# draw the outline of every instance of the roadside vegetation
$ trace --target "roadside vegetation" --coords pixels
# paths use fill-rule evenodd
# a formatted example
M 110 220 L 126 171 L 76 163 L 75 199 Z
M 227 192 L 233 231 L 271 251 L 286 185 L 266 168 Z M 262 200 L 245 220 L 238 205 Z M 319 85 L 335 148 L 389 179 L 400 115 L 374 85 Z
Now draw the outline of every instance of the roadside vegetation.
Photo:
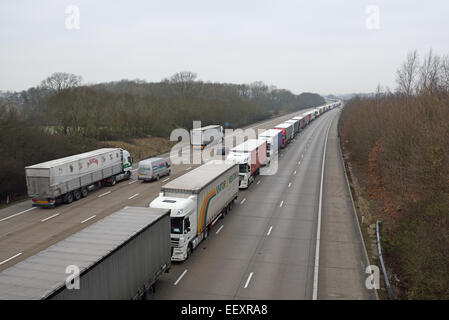
M 351 167 L 352 176 L 364 191 L 364 197 L 370 202 L 368 224 L 373 224 L 379 218 L 382 222 L 383 249 L 387 264 L 387 268 L 397 296 L 402 299 L 449 299 L 449 91 L 449 56 L 441 57 L 430 52 L 421 59 L 416 51 L 409 54 L 406 61 L 397 71 L 397 89 L 394 93 L 387 90 L 378 90 L 376 96 L 371 98 L 353 98 L 346 103 L 340 122 L 340 133 L 343 152 Z
M 12 92 L 2 93 L 0 97 L 0 202 L 10 201 L 22 196 L 26 193 L 24 170 L 25 166 L 106 146 L 126 147 L 137 160 L 159 153 L 168 152 L 172 144 L 169 140 L 169 133 L 176 128 L 191 129 L 193 120 L 202 120 L 202 125 L 221 124 L 229 128 L 239 128 L 254 122 L 306 108 L 320 105 L 326 103 L 321 96 L 311 93 L 294 94 L 289 91 L 270 86 L 260 82 L 249 84 L 234 84 L 203 82 L 197 79 L 197 74 L 190 72 L 181 72 L 156 83 L 150 83 L 140 80 L 127 80 L 83 86 L 81 77 L 65 73 L 55 73 L 43 81 L 40 85 L 21 92 Z

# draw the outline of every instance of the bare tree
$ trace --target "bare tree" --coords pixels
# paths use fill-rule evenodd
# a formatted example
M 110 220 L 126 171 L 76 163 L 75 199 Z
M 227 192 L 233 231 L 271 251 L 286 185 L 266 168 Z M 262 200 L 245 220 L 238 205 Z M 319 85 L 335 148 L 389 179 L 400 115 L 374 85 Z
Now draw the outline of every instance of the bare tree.
M 441 84 L 443 88 L 445 91 L 449 91 L 449 55 L 445 55 L 441 60 L 441 65 L 440 74 Z
M 80 85 L 82 81 L 82 77 L 72 74 L 60 72 L 56 72 L 51 75 L 41 82 L 41 86 L 56 93 L 58 93 L 64 90 Z
M 175 74 L 168 79 L 168 83 L 169 83 L 173 84 L 177 94 L 184 96 L 191 92 L 191 90 L 194 85 L 194 83 L 197 78 L 197 74 L 193 72 L 189 71 L 182 71 L 184 72 L 179 72 Z
M 419 68 L 419 58 L 416 50 L 411 52 L 407 55 L 407 59 L 397 71 L 397 79 L 396 81 L 398 85 L 397 91 L 406 95 L 406 96 L 410 96 L 414 93 L 418 76 Z
M 419 80 L 418 87 L 421 92 L 425 92 L 432 93 L 439 89 L 440 81 L 439 76 L 440 72 L 441 60 L 438 55 L 434 55 L 431 49 L 424 59 L 419 72 Z
M 177 83 L 192 82 L 196 80 L 197 78 L 197 74 L 193 72 L 189 71 L 181 71 L 183 72 L 179 72 L 170 77 L 169 81 L 173 83 Z

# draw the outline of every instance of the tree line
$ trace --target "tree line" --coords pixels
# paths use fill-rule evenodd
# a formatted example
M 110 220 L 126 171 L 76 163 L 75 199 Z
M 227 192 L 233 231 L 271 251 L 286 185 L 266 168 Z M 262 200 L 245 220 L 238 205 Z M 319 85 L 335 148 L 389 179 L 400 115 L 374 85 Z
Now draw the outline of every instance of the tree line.
M 98 141 L 121 140 L 150 136 L 164 137 L 168 138 L 171 131 L 176 128 L 191 129 L 193 120 L 201 120 L 203 125 L 221 124 L 230 128 L 238 128 L 273 116 L 323 104 L 324 100 L 320 95 L 311 93 L 294 94 L 287 90 L 281 89 L 258 82 L 247 84 L 236 84 L 205 82 L 197 79 L 196 73 L 187 71 L 178 73 L 159 82 L 148 82 L 137 79 L 87 85 L 82 83 L 82 77 L 66 73 L 55 73 L 42 81 L 40 85 L 21 92 L 5 92 L 0 97 L 0 202 L 7 198 L 22 195 L 26 192 L 24 173 L 24 166 L 93 149 Z
M 370 223 L 374 223 L 376 218 L 382 220 L 383 250 L 385 254 L 391 280 L 399 297 L 405 299 L 449 299 L 449 274 L 447 266 L 449 258 L 449 56 L 437 56 L 431 51 L 421 58 L 415 50 L 409 54 L 406 60 L 397 72 L 397 87 L 395 91 L 381 90 L 372 98 L 354 98 L 346 103 L 340 123 L 340 131 L 342 146 L 351 164 L 354 174 L 364 191 L 364 197 L 368 200 L 373 219 Z

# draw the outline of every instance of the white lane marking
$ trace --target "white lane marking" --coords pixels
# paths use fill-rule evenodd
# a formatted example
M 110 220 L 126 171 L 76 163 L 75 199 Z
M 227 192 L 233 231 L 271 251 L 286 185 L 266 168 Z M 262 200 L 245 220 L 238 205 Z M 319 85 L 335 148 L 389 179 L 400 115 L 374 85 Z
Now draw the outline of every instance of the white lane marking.
M 190 167 L 185 170 L 186 171 L 187 171 L 191 169 L 193 167 Z
M 138 193 L 137 193 L 132 196 L 127 199 L 130 200 L 138 196 L 140 194 Z
M 171 179 L 169 178 L 162 180 L 162 182 L 165 182 Z
M 261 180 L 260 179 L 257 183 L 257 185 L 260 184 Z
M 134 180 L 128 183 L 129 185 L 134 183 L 138 181 L 139 180 Z
M 109 191 L 107 192 L 102 194 L 98 196 L 98 198 L 102 197 L 111 193 L 111 191 Z
M 57 213 L 53 215 L 41 220 L 41 222 L 44 222 L 55 217 L 59 215 L 59 213 Z
M 175 286 L 179 283 L 182 278 L 184 277 L 188 270 L 186 269 L 174 283 Z
M 291 181 L 288 185 L 289 189 L 290 188 L 292 184 Z
M 94 215 L 82 221 L 81 220 L 81 224 L 82 224 L 96 217 L 96 215 Z
M 278 207 L 282 207 L 284 202 L 285 201 L 281 201 L 280 206 Z
M 249 276 L 245 284 L 244 288 L 247 288 L 251 279 L 253 275 L 253 273 L 252 271 L 249 275 Z
M 217 234 L 221 231 L 224 226 L 225 225 L 221 225 L 219 229 L 217 230 L 216 234 Z
M 21 252 L 17 254 L 1 262 L 0 261 L 0 265 L 1 265 L 8 262 L 9 261 L 21 255 L 23 253 Z
M 33 208 L 30 208 L 26 210 L 20 212 L 7 217 L 0 220 L 0 222 L 7 220 L 14 217 L 30 211 L 36 209 L 36 207 L 31 207 Z
M 267 235 L 268 237 L 271 233 L 273 226 L 270 226 L 270 227 L 267 233 Z
M 313 289 L 313 300 L 318 300 L 318 281 L 319 263 L 320 241 L 321 225 L 322 203 L 323 190 L 324 172 L 325 160 L 327 143 L 328 139 L 329 131 L 333 121 L 333 118 L 327 130 L 325 142 L 324 147 L 321 174 L 320 190 L 319 197 L 318 215 L 316 243 L 315 262 L 314 270 Z
M 297 171 L 293 171 L 295 172 L 292 174 L 296 175 Z
M 244 198 L 241 202 L 240 204 L 242 205 L 246 200 L 246 198 Z
M 298 161 L 298 165 L 300 165 L 301 161 Z

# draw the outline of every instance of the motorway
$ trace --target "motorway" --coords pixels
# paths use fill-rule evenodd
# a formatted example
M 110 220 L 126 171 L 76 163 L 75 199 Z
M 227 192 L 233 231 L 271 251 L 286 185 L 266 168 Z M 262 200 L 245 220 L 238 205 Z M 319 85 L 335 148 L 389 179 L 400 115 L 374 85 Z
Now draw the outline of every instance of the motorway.
M 332 110 L 316 120 L 279 154 L 279 171 L 274 175 L 259 176 L 256 181 L 247 191 L 239 192 L 239 198 L 232 212 L 215 225 L 207 240 L 203 241 L 187 262 L 172 265 L 172 271 L 158 281 L 154 299 L 375 299 L 374 293 L 366 289 L 364 272 L 367 261 L 354 221 L 354 215 L 348 196 L 340 160 L 337 151 L 337 122 L 338 110 Z M 323 171 L 323 154 L 326 140 L 330 141 L 326 149 L 334 154 L 326 156 L 324 166 L 327 170 Z M 321 241 L 317 251 L 317 238 Z M 321 227 L 317 228 L 319 219 Z
M 278 172 L 274 175 L 260 175 L 249 189 L 241 192 L 232 212 L 215 225 L 207 240 L 203 241 L 186 262 L 173 264 L 170 273 L 163 275 L 156 285 L 155 299 L 376 299 L 375 294 L 365 288 L 365 268 L 368 263 L 349 196 L 339 151 L 337 132 L 338 108 L 324 114 L 313 122 L 284 149 L 279 153 Z M 147 206 L 158 194 L 162 184 L 198 166 L 190 164 L 172 165 L 172 175 L 152 183 L 142 183 L 135 180 L 135 175 L 128 181 L 90 193 L 88 197 L 72 204 L 59 206 L 55 209 L 30 209 L 29 201 L 0 210 L 0 271 L 40 251 L 125 206 Z M 304 111 L 298 112 L 251 126 L 255 129 L 268 129 Z
M 152 200 L 157 197 L 163 184 L 181 175 L 198 166 L 198 164 L 172 164 L 171 169 L 171 176 L 163 177 L 158 182 L 144 183 L 136 180 L 136 174 L 135 170 L 130 181 L 123 181 L 112 187 L 106 187 L 89 193 L 88 197 L 68 205 L 61 205 L 53 209 L 32 208 L 30 200 L 20 202 L 0 210 L 0 271 L 5 269 L 61 240 L 125 206 L 147 207 Z M 262 129 L 271 128 L 282 122 L 308 110 L 302 110 L 301 112 L 297 112 L 272 119 L 249 126 L 245 129 Z M 233 141 L 233 136 L 229 136 L 226 143 Z M 168 158 L 170 154 L 165 154 L 164 157 Z

